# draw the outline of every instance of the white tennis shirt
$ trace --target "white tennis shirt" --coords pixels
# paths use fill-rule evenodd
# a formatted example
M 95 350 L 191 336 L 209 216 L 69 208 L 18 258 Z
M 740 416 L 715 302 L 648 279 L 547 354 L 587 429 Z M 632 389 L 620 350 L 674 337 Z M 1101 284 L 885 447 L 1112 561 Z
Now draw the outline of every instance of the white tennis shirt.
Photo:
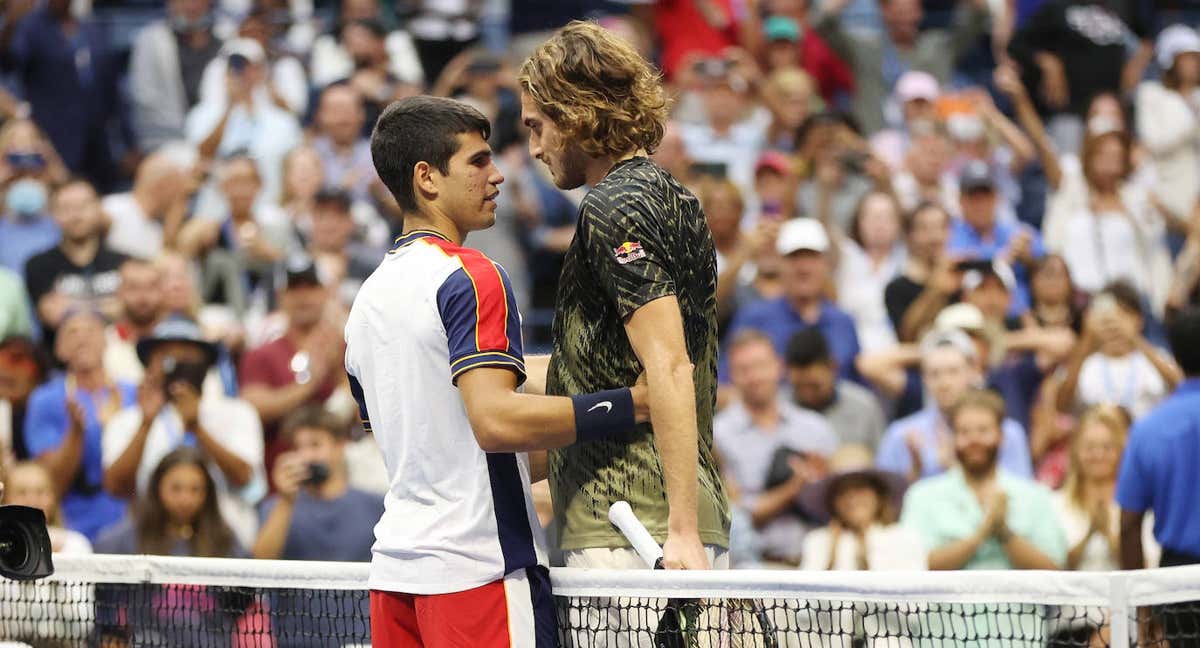
M 506 272 L 480 252 L 454 244 L 432 231 L 414 231 L 402 237 L 356 295 L 346 326 L 346 368 L 365 424 L 372 430 L 383 455 L 389 478 L 384 513 L 376 526 L 369 585 L 372 589 L 417 594 L 460 592 L 503 578 L 507 573 L 546 562 L 542 532 L 530 497 L 528 459 L 524 453 L 483 453 L 476 440 L 455 380 L 466 371 L 483 366 L 508 367 L 524 379 L 520 317 Z

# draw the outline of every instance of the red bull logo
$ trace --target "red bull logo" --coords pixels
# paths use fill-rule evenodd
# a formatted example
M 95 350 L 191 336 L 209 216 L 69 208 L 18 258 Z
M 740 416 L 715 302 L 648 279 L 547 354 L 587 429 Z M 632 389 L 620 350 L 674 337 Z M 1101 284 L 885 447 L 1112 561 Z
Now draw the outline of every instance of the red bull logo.
M 614 248 L 614 253 L 617 261 L 621 264 L 626 264 L 635 260 L 645 258 L 646 255 L 640 243 L 627 241 Z

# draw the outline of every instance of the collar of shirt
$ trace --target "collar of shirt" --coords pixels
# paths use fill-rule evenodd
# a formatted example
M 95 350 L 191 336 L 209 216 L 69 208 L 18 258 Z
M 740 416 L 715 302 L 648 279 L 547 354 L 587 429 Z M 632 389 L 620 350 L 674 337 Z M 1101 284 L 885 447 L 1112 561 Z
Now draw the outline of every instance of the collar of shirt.
M 808 326 L 820 327 L 826 321 L 829 311 L 833 306 L 827 299 L 821 299 L 817 319 L 811 322 L 804 319 L 801 313 L 795 309 L 787 297 L 779 297 L 777 303 L 791 318 Z

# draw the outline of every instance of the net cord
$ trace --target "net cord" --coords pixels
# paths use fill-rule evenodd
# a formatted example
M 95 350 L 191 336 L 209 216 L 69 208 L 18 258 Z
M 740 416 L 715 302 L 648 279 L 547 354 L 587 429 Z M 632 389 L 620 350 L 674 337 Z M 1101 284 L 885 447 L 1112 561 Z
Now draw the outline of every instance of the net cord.
M 1041 572 L 1019 571 L 929 572 L 814 572 L 769 570 L 681 571 L 551 569 L 551 580 L 556 595 L 569 597 L 792 598 L 895 602 L 990 603 L 1034 603 L 1060 605 L 1102 606 L 1118 611 L 1141 606 L 1200 600 L 1200 565 L 1124 572 Z M 101 555 L 73 556 L 55 555 L 55 573 L 45 580 L 65 583 L 174 584 L 339 590 L 366 590 L 369 564 L 329 562 Z

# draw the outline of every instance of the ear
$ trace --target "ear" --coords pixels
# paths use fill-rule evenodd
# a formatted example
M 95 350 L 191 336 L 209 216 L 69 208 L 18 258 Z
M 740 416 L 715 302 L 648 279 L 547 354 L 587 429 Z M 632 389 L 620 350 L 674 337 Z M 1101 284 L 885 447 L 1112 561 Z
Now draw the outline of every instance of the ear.
M 413 174 L 413 181 L 414 193 L 428 200 L 432 200 L 436 199 L 439 193 L 439 189 L 433 175 L 439 172 L 426 161 L 419 161 L 414 165 Z

